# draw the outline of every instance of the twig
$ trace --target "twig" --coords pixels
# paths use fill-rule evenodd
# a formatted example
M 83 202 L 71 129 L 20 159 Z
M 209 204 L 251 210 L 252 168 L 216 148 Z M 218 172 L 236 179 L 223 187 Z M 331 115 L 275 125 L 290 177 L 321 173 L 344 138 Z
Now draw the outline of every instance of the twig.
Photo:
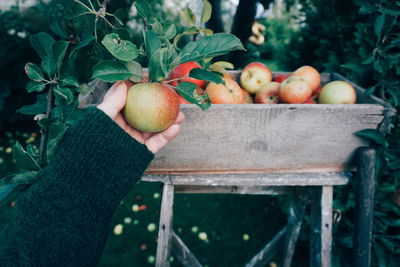
M 49 122 L 47 122 L 45 128 L 41 128 L 41 135 L 39 151 L 39 165 L 41 168 L 45 168 L 47 164 L 47 147 L 49 131 Z M 51 118 L 50 119 L 52 111 L 52 110 L 54 106 L 54 96 L 53 87 L 51 84 L 48 92 L 47 99 L 47 106 L 46 117 L 49 121 Z

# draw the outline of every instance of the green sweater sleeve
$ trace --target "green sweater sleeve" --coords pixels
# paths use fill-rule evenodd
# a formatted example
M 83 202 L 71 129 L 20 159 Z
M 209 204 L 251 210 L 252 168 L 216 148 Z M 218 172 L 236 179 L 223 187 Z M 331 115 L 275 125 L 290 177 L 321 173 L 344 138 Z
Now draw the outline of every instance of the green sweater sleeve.
M 145 145 L 139 143 L 126 133 L 104 113 L 99 109 L 92 107 L 85 110 L 82 119 L 68 130 L 61 141 L 54 157 L 47 168 L 39 176 L 39 182 L 33 185 L 16 203 L 15 217 L 7 226 L 0 241 L 0 266 L 93 266 L 97 265 L 102 253 L 108 234 L 112 217 L 120 201 L 140 178 L 154 156 Z

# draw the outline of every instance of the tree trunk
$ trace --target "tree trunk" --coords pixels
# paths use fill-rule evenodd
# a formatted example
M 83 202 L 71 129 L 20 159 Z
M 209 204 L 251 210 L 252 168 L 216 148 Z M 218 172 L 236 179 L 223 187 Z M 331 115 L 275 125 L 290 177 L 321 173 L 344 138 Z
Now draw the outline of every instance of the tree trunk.
M 206 23 L 206 27 L 213 30 L 215 33 L 219 32 L 223 32 L 225 31 L 222 20 L 221 15 L 221 0 L 209 0 L 212 6 L 212 12 L 210 20 Z

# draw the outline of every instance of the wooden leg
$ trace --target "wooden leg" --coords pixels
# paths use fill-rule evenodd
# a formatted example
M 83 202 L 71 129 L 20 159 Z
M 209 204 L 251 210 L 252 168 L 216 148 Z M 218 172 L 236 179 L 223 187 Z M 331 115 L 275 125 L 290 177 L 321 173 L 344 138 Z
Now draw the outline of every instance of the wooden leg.
M 156 266 L 159 267 L 169 267 L 169 261 L 168 261 L 171 249 L 172 222 L 173 214 L 174 185 L 170 184 L 164 184 L 163 190 L 163 194 L 162 198 L 160 220 L 159 224 L 158 241 L 157 249 Z
M 202 266 L 196 257 L 192 254 L 188 248 L 175 232 L 173 232 L 172 235 L 172 249 L 173 255 L 177 257 L 180 262 L 183 266 L 197 267 L 201 267 Z
M 301 229 L 302 222 L 304 217 L 305 209 L 309 196 L 308 192 L 308 188 L 296 188 L 293 201 L 292 202 L 288 219 L 287 232 L 286 230 L 283 248 L 283 253 L 282 262 L 281 266 L 286 267 L 290 267 L 294 253 L 299 234 Z
M 359 267 L 367 267 L 371 265 L 371 245 L 372 241 L 373 219 L 374 190 L 375 166 L 375 150 L 370 148 L 362 148 L 357 151 L 357 173 L 355 181 L 355 190 L 356 204 L 355 208 L 354 241 L 353 252 L 354 250 L 354 266 Z
M 311 199 L 311 224 L 310 247 L 310 267 L 331 267 L 331 257 L 332 235 L 332 210 L 333 186 L 323 186 L 314 188 L 313 187 Z

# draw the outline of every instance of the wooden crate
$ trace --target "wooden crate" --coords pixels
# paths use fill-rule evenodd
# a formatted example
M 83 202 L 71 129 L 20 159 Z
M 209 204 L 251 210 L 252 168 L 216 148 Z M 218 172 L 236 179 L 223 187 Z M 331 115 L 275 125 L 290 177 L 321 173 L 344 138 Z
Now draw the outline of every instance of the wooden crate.
M 394 109 L 378 98 L 364 95 L 365 90 L 353 83 L 357 91 L 358 104 L 344 105 L 306 104 L 254 104 L 232 105 L 214 105 L 208 110 L 204 112 L 192 104 L 182 105 L 182 110 L 185 114 L 185 119 L 181 126 L 181 132 L 177 138 L 159 152 L 146 173 L 153 174 L 210 173 L 303 172 L 331 172 L 353 170 L 355 165 L 353 160 L 355 151 L 358 147 L 367 145 L 366 141 L 354 135 L 357 131 L 365 129 L 378 129 L 386 134 L 390 121 L 390 117 L 394 115 Z M 344 77 L 336 73 L 321 75 L 322 85 L 333 80 L 348 80 Z M 239 72 L 232 72 L 235 79 L 239 79 Z M 275 76 L 285 73 L 274 73 Z
M 365 96 L 364 89 L 352 83 L 357 91 L 357 104 L 336 105 L 316 104 L 267 104 L 213 105 L 208 111 L 203 111 L 194 104 L 185 104 L 180 106 L 186 117 L 181 126 L 181 132 L 178 137 L 159 152 L 147 171 L 147 174 L 206 174 L 225 173 L 324 172 L 333 172 L 354 170 L 354 154 L 357 148 L 369 144 L 353 134 L 358 131 L 365 129 L 378 129 L 385 134 L 388 130 L 391 118 L 395 114 L 395 110 L 382 100 L 372 96 Z M 322 73 L 321 78 L 322 84 L 335 80 L 348 80 L 339 74 L 335 73 Z M 105 91 L 96 94 L 86 101 L 87 104 L 97 104 Z M 240 72 L 234 71 L 230 73 L 238 80 Z M 287 73 L 273 73 L 274 76 Z

